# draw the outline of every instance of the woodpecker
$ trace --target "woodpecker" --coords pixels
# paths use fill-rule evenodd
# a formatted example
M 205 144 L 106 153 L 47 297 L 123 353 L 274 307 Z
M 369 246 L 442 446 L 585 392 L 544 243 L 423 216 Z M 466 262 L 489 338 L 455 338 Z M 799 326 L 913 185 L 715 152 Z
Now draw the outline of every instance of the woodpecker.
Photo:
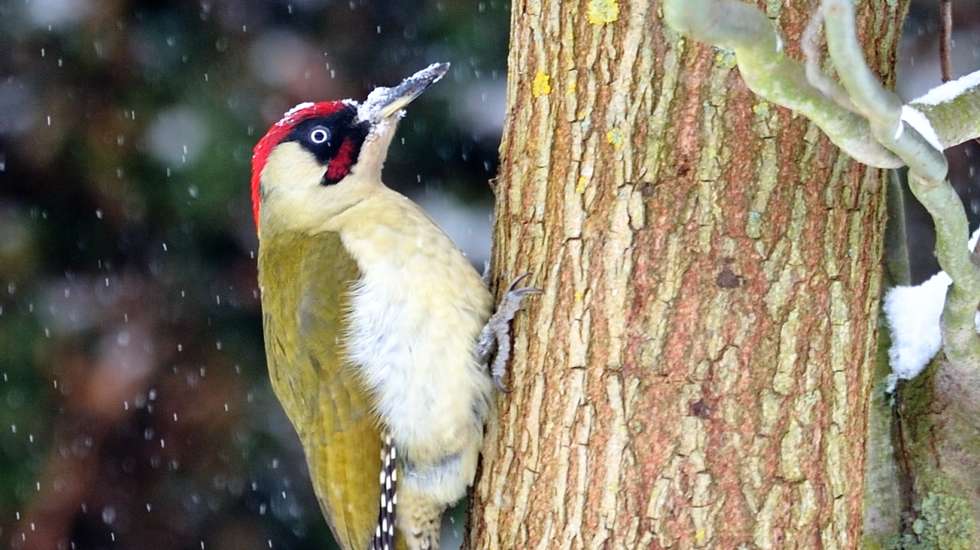
M 487 284 L 456 246 L 416 204 L 382 184 L 382 167 L 404 107 L 447 72 L 449 64 L 432 64 L 392 88 L 377 88 L 362 102 L 347 100 L 297 104 L 256 143 L 252 160 L 253 213 L 259 238 L 258 271 L 267 362 L 272 386 L 303 445 L 315 493 L 334 536 L 344 549 L 386 548 L 437 549 L 439 544 L 440 518 L 445 509 L 464 496 L 474 477 L 486 420 L 493 411 L 493 385 L 501 386 L 509 343 L 508 324 L 532 290 L 512 284 L 495 314 Z

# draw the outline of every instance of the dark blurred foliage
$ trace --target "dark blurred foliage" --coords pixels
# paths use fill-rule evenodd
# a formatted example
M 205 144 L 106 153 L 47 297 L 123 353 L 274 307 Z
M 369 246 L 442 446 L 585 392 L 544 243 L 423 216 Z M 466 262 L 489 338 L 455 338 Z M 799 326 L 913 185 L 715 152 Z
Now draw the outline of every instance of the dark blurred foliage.
M 410 107 L 384 173 L 387 183 L 421 201 L 478 263 L 488 254 L 490 193 L 486 181 L 494 174 L 503 108 L 508 7 L 504 0 L 461 2 L 311 0 L 174 2 L 122 0 L 13 0 L 0 3 L 0 473 L 0 547 L 35 549 L 308 549 L 328 547 L 329 536 L 311 491 L 301 450 L 267 383 L 255 275 L 255 242 L 248 200 L 249 162 L 252 144 L 287 108 L 303 100 L 362 98 L 376 85 L 391 84 L 436 60 L 453 62 L 451 74 Z

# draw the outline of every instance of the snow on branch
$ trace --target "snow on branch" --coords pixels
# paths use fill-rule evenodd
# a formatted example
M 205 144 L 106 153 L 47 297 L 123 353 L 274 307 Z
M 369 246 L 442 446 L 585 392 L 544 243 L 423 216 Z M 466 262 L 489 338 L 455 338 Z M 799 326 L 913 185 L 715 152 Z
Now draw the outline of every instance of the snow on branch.
M 916 110 L 929 120 L 944 148 L 948 148 L 973 139 L 980 135 L 980 70 L 934 88 L 921 97 L 913 100 L 905 107 Z
M 955 362 L 966 361 L 975 365 L 980 361 L 980 339 L 976 335 L 975 316 L 980 299 L 980 270 L 971 259 L 968 224 L 962 203 L 947 179 L 947 163 L 942 151 L 935 148 L 918 130 L 904 131 L 908 117 L 903 120 L 901 103 L 896 95 L 885 89 L 867 66 L 857 37 L 853 2 L 849 0 L 824 0 L 822 6 L 830 55 L 845 88 L 856 105 L 868 119 L 875 137 L 909 165 L 909 185 L 912 192 L 932 216 L 936 230 L 936 255 L 940 265 L 953 281 L 945 303 L 942 326 L 944 348 L 949 359 Z M 927 131 L 934 133 L 931 122 Z
M 896 94 L 886 89 L 865 62 L 863 50 L 858 40 L 852 0 L 824 0 L 822 7 L 829 53 L 841 81 L 852 101 L 869 122 L 874 136 L 883 145 L 898 155 L 919 177 L 938 184 L 946 179 L 947 165 L 944 155 L 934 147 L 917 131 L 906 131 L 901 115 L 902 103 Z
M 739 69 L 750 89 L 766 99 L 808 117 L 826 133 L 831 141 L 859 162 L 884 169 L 908 165 L 910 189 L 931 215 L 936 227 L 936 255 L 942 268 L 952 281 L 942 312 L 942 342 L 948 359 L 955 364 L 975 370 L 980 361 L 980 343 L 975 324 L 977 307 L 980 303 L 980 268 L 973 262 L 968 244 L 968 227 L 964 207 L 947 179 L 947 164 L 942 149 L 980 136 L 980 71 L 934 89 L 907 106 L 883 85 L 867 65 L 857 35 L 853 0 L 824 0 L 805 36 L 809 78 L 800 63 L 785 56 L 781 40 L 764 14 L 753 6 L 734 0 L 664 0 L 665 22 L 678 31 L 714 45 L 734 50 Z M 844 88 L 820 74 L 813 41 L 822 16 L 824 21 L 830 58 Z M 903 365 L 910 372 L 920 365 Z M 930 356 L 914 362 L 928 362 Z
M 901 285 L 890 288 L 884 296 L 883 309 L 892 334 L 892 344 L 889 350 L 889 362 L 892 372 L 888 379 L 886 391 L 890 393 L 894 390 L 897 380 L 910 380 L 922 372 L 931 360 L 942 348 L 943 335 L 941 331 L 943 310 L 952 280 L 944 271 L 940 272 L 918 286 L 907 286 Z M 980 313 L 973 310 L 964 310 L 964 315 L 974 314 L 975 331 L 980 332 Z M 980 228 L 970 238 L 968 249 L 973 250 L 980 236 Z M 967 331 L 965 336 L 974 337 Z M 954 345 L 953 354 L 959 347 Z M 968 326 L 968 322 L 963 320 L 964 326 Z

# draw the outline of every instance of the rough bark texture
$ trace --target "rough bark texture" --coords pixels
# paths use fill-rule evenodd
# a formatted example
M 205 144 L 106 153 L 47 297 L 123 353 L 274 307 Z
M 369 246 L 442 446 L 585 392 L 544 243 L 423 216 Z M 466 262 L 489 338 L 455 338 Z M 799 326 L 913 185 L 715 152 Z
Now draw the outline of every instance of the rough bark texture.
M 903 489 L 903 533 L 901 539 L 907 548 L 921 549 L 964 550 L 976 549 L 979 544 L 976 527 L 980 520 L 980 428 L 977 423 L 979 405 L 972 395 L 979 383 L 975 365 L 968 369 L 960 368 L 940 356 L 936 358 L 927 370 L 914 380 L 901 384 L 898 391 L 896 417 L 897 422 L 893 435 Z
M 866 550 L 885 548 L 897 539 L 902 529 L 902 519 L 908 505 L 908 497 L 911 490 L 907 477 L 902 475 L 897 459 L 901 457 L 895 451 L 895 424 L 898 417 L 894 408 L 894 396 L 886 392 L 890 371 L 888 352 L 891 342 L 885 319 L 881 317 L 879 324 L 878 350 L 868 413 L 868 428 L 866 439 L 864 513 L 863 530 L 861 546 Z M 894 228 L 894 223 L 890 220 L 889 226 Z
M 555 2 L 516 0 L 513 4 L 507 117 L 497 189 L 494 267 L 499 281 L 529 270 L 543 293 L 517 321 L 510 393 L 501 398 L 498 424 L 491 428 L 475 499 L 470 543 L 473 548 L 687 548 L 854 547 L 860 539 L 867 411 L 874 361 L 885 205 L 882 173 L 852 163 L 804 120 L 758 100 L 743 84 L 729 54 L 683 40 L 662 26 L 656 3 L 603 1 Z M 896 41 L 905 5 L 875 0 L 862 3 L 861 23 L 868 32 L 869 61 L 891 81 Z M 814 3 L 766 3 L 793 56 Z
M 864 549 L 897 548 L 908 550 L 947 550 L 980 548 L 977 527 L 980 521 L 980 411 L 980 369 L 975 361 L 950 361 L 944 353 L 939 353 L 924 372 L 911 381 L 900 381 L 893 394 L 886 394 L 890 369 L 888 351 L 892 344 L 887 329 L 879 334 L 879 353 L 869 416 L 868 454 L 866 459 Z M 886 242 L 889 285 L 909 285 L 924 280 L 923 270 L 922 251 L 910 238 L 906 224 L 915 207 L 909 203 L 913 198 L 900 172 L 892 172 L 888 193 L 890 217 Z M 963 147 L 945 151 L 952 166 L 965 159 Z M 968 310 L 969 324 L 973 320 Z

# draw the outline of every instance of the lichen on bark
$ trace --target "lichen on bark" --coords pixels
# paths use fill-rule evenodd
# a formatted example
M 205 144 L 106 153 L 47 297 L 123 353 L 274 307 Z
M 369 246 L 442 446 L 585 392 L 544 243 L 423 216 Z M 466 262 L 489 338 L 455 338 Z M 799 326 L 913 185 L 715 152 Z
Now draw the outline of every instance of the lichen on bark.
M 897 391 L 898 423 L 896 437 L 902 438 L 896 450 L 898 464 L 904 466 L 911 494 L 907 496 L 907 507 L 902 534 L 893 538 L 895 547 L 917 549 L 966 549 L 975 547 L 980 513 L 976 498 L 980 491 L 980 427 L 976 422 L 976 415 L 969 403 L 964 403 L 949 362 L 938 356 L 921 375 L 900 385 Z

